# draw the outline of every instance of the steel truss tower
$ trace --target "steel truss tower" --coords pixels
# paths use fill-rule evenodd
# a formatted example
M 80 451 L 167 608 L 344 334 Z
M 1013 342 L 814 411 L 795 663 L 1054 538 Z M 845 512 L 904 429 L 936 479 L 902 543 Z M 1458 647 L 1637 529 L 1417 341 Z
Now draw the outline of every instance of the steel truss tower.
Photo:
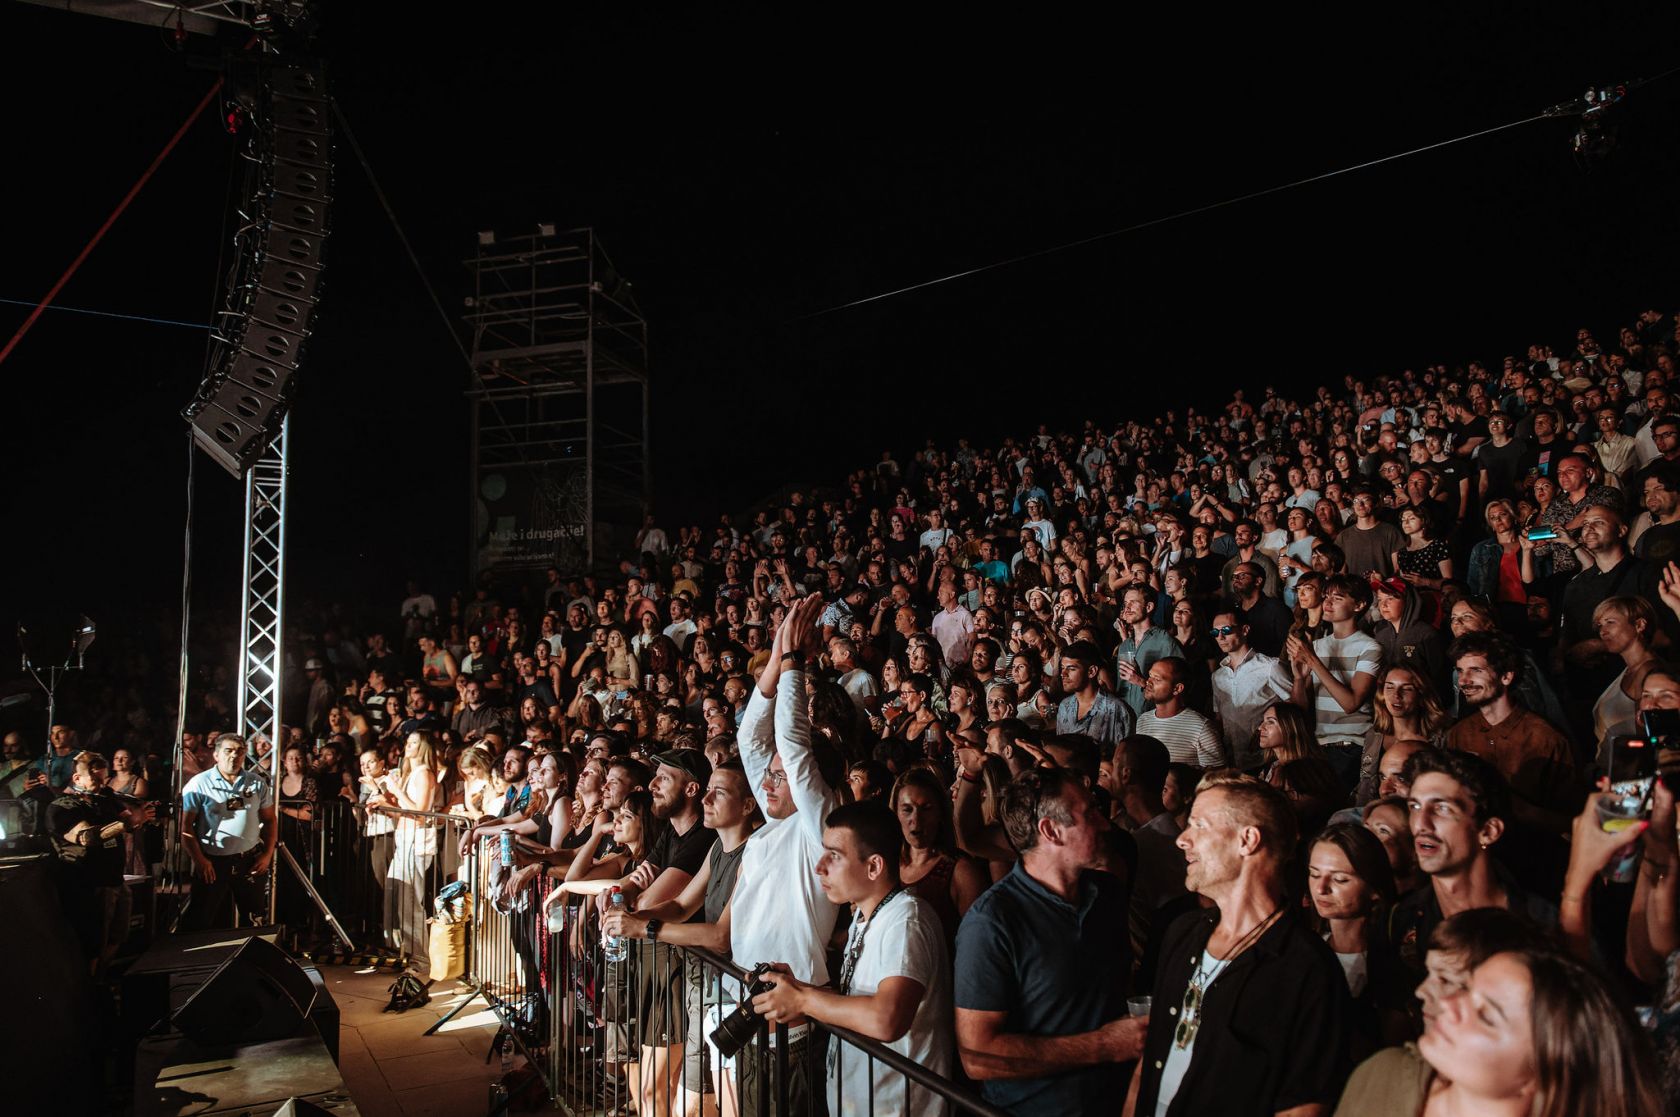
M 284 742 L 281 726 L 283 660 L 283 586 L 289 418 L 283 420 L 280 434 L 245 475 L 245 515 L 241 615 L 241 643 L 237 701 L 238 731 L 243 737 L 262 732 L 272 742 L 270 775 L 278 782 L 278 754 Z
M 587 571 L 629 552 L 650 501 L 649 410 L 646 325 L 626 281 L 613 266 L 591 228 L 560 231 L 544 224 L 534 233 L 510 237 L 480 232 L 476 254 L 465 261 L 473 279 L 464 317 L 471 331 L 472 503 L 473 542 L 469 561 L 473 574 L 538 570 L 554 564 L 566 573 Z

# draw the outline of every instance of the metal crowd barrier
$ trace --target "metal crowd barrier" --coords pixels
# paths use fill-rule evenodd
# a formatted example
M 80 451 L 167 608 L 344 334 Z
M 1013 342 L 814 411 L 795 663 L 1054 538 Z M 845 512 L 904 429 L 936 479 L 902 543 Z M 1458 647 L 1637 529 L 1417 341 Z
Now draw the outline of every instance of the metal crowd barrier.
M 798 1115 L 976 1114 L 980 1117 L 1004 1117 L 964 1085 L 926 1069 L 870 1039 L 837 1028 L 769 1026 L 755 1016 L 745 1023 L 750 1036 L 734 1058 L 723 1058 L 710 1038 L 742 1002 L 750 974 L 723 957 L 701 949 L 631 941 L 622 962 L 606 960 L 593 896 L 563 903 L 562 929 L 550 936 L 545 989 L 551 1014 L 544 1078 L 562 1111 L 576 1116 L 635 1112 L 642 1117 L 791 1117 Z

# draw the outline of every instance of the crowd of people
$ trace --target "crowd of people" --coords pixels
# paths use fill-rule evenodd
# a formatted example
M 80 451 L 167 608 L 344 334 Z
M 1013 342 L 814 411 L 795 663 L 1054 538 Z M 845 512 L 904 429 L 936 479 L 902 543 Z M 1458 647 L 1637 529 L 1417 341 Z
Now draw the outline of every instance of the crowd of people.
M 1246 1114 L 1601 1113 L 1644 1117 L 1680 1106 L 1680 956 L 1675 799 L 1663 777 L 1644 779 L 1644 813 L 1604 829 L 1617 753 L 1644 743 L 1680 768 L 1661 713 L 1680 707 L 1680 419 L 1673 402 L 1677 317 L 1651 309 L 1603 343 L 1583 328 L 1568 347 L 1325 385 L 1303 400 L 1237 390 L 1222 408 L 1035 432 L 991 448 L 929 442 L 902 465 L 889 452 L 830 491 L 796 492 L 750 519 L 662 531 L 651 517 L 614 577 L 549 572 L 534 594 L 487 584 L 442 602 L 415 585 L 382 632 L 324 615 L 297 653 L 304 685 L 283 754 L 281 816 L 219 817 L 261 804 L 239 785 L 246 742 L 222 735 L 226 698 L 198 694 L 181 758 L 189 790 L 181 821 L 206 906 L 268 868 L 276 835 L 306 802 L 343 798 L 394 866 L 431 832 L 401 812 L 463 814 L 462 846 L 508 829 L 521 837 L 509 881 L 588 927 L 557 950 L 623 935 L 644 975 L 672 948 L 701 947 L 764 970 L 752 1011 L 787 1028 L 797 1112 L 942 1112 L 939 1097 L 823 1036 L 823 1024 L 871 1038 L 1011 1113 Z M 635 1032 L 613 1056 L 642 1110 L 756 1111 L 766 1069 L 744 1056 L 724 1075 L 708 1057 L 696 975 L 639 985 Z M 7 745 L 19 784 L 102 786 L 80 758 L 44 773 Z M 426 900 L 437 837 L 420 876 L 380 881 Z M 399 925 L 392 940 L 423 961 L 424 932 Z M 65 844 L 90 830 L 66 808 Z

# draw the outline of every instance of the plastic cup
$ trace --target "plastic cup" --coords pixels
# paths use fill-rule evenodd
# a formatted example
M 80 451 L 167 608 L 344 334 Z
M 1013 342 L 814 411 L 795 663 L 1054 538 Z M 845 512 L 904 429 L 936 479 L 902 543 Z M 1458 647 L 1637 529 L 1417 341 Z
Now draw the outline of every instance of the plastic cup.
M 1127 1002 L 1130 1017 L 1150 1017 L 1152 1005 L 1152 996 L 1130 997 Z
M 1635 795 L 1602 795 L 1594 800 L 1599 826 L 1607 833 L 1620 833 L 1633 829 L 1643 821 L 1642 797 Z M 1607 882 L 1628 883 L 1634 879 L 1641 850 L 1639 842 L 1633 842 L 1626 851 L 1618 855 L 1605 869 L 1603 876 Z

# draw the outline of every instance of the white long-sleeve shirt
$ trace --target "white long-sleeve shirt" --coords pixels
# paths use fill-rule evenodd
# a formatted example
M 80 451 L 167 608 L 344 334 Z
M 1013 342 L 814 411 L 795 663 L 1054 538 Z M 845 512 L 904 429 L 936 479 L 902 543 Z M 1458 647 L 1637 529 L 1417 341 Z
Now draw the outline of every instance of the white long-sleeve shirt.
M 801 982 L 827 984 L 826 949 L 840 910 L 822 892 L 814 870 L 822 855 L 823 822 L 840 801 L 835 791 L 824 782 L 812 753 L 808 714 L 808 685 L 805 673 L 790 670 L 779 677 L 772 729 L 771 704 L 755 686 L 739 722 L 738 735 L 741 759 L 755 797 L 768 818 L 762 786 L 773 754 L 780 753 L 796 812 L 785 819 L 771 819 L 750 838 L 742 858 L 731 902 L 730 933 L 732 960 L 748 969 L 761 962 L 785 962 Z M 764 669 L 778 670 L 773 662 Z

